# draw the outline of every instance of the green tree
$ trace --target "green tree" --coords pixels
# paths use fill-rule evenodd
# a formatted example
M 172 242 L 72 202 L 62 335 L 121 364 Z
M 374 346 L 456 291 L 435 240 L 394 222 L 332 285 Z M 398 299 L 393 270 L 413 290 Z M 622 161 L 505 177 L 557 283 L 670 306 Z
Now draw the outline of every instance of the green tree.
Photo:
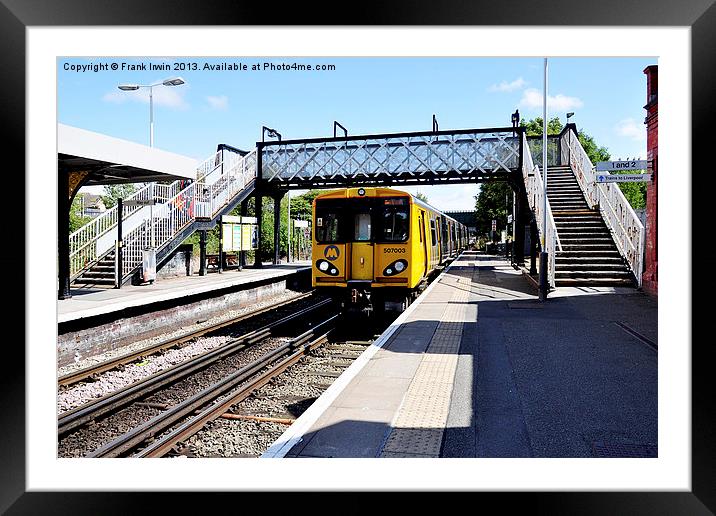
M 527 136 L 541 136 L 543 133 L 543 118 L 538 117 L 527 121 L 523 118 L 520 123 L 521 125 L 526 126 Z M 557 135 L 562 131 L 563 127 L 559 117 L 554 117 L 548 120 L 547 129 L 547 135 Z
M 429 203 L 428 198 L 424 193 L 420 192 L 419 192 L 414 196 L 417 198 L 426 203 Z
M 89 222 L 93 218 L 88 216 L 84 216 L 82 213 L 82 202 L 79 194 L 74 197 L 70 208 L 69 219 L 69 230 L 70 234 L 77 230 Z
M 495 236 L 500 234 L 500 231 L 506 228 L 507 215 L 511 213 L 512 207 L 512 190 L 507 182 L 495 182 L 481 183 L 479 193 L 475 196 L 476 202 L 476 206 L 477 232 L 478 236 L 488 237 L 492 227 L 492 220 L 496 220 L 496 229 Z
M 125 184 L 107 185 L 104 186 L 104 195 L 101 195 L 102 200 L 106 208 L 109 209 L 116 205 L 119 198 L 125 199 L 138 190 L 137 185 L 130 183 Z

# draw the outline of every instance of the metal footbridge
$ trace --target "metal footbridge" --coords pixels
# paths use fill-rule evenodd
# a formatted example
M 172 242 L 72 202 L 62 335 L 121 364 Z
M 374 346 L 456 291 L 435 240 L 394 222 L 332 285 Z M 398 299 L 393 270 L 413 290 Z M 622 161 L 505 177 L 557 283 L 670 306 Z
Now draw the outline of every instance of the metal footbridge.
M 261 181 L 268 187 L 283 189 L 344 187 L 351 185 L 382 185 L 397 184 L 404 185 L 470 183 L 499 179 L 505 179 L 521 169 L 523 148 L 520 128 L 499 128 L 369 135 L 348 137 L 296 140 L 258 143 L 258 166 Z
M 542 220 L 542 186 L 541 139 L 527 138 L 524 127 L 514 127 L 382 134 L 279 141 L 257 142 L 256 149 L 244 154 L 228 153 L 223 149 L 206 159 L 199 168 L 196 181 L 186 186 L 181 182 L 143 187 L 129 199 L 159 198 L 160 202 L 152 209 L 126 208 L 121 216 L 125 229 L 122 272 L 115 272 L 119 281 L 127 281 L 141 266 L 143 249 L 152 244 L 156 247 L 158 264 L 194 231 L 209 228 L 241 202 L 243 210 L 250 195 L 256 197 L 256 216 L 261 217 L 263 195 L 280 200 L 287 190 L 382 185 L 429 185 L 508 181 L 516 195 L 515 238 L 516 262 L 524 262 L 525 227 L 531 231 L 533 245 L 538 239 L 549 251 L 549 284 L 555 285 L 555 255 L 561 246 L 548 200 L 547 230 L 537 227 L 535 220 Z M 593 167 L 577 138 L 575 124 L 569 124 L 560 135 L 549 136 L 547 167 L 568 166 L 574 173 L 591 209 L 601 213 L 621 253 L 634 275 L 640 284 L 643 250 L 643 228 L 616 185 L 595 185 Z M 70 236 L 70 277 L 74 279 L 112 251 L 119 215 L 114 207 Z M 278 260 L 279 202 L 274 202 L 274 261 Z

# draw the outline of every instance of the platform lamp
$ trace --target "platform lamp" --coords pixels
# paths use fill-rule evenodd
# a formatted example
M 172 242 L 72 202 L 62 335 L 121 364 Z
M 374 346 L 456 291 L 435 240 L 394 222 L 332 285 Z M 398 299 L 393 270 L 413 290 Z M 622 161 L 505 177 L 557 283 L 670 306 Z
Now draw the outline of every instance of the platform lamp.
M 569 119 L 576 113 L 572 112 L 568 112 L 567 114 L 566 112 L 566 123 L 569 124 Z
M 157 83 L 147 85 L 131 84 L 121 84 L 117 87 L 123 91 L 135 91 L 141 88 L 149 88 L 150 112 L 150 131 L 149 146 L 153 148 L 153 129 L 154 125 L 153 118 L 153 88 L 157 86 L 178 86 L 186 83 L 181 77 L 173 77 Z M 150 248 L 153 252 L 155 248 L 155 240 L 153 220 L 153 207 L 155 183 L 153 180 L 150 184 L 150 198 L 151 202 L 150 207 Z

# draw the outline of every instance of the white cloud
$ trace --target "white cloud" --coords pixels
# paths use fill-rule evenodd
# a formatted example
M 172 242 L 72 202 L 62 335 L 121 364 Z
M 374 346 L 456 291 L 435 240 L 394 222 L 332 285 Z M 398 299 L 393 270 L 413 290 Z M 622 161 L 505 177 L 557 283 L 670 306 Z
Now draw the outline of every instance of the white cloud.
M 581 108 L 583 104 L 582 100 L 576 97 L 570 97 L 560 93 L 555 96 L 548 95 L 547 104 L 548 110 L 555 111 L 566 111 L 577 108 Z M 543 92 L 534 88 L 529 88 L 524 91 L 519 106 L 525 108 L 535 110 L 543 108 Z
M 226 110 L 228 107 L 228 97 L 224 95 L 219 96 L 207 96 L 206 99 L 212 109 L 221 110 Z
M 626 137 L 636 141 L 642 141 L 646 140 L 646 129 L 644 124 L 640 124 L 631 118 L 627 118 L 618 122 L 615 127 L 616 133 L 620 136 Z
M 489 89 L 489 91 L 494 92 L 510 92 L 524 88 L 528 84 L 521 76 L 519 78 L 511 82 L 502 81 L 498 84 L 493 84 Z
M 189 108 L 189 104 L 185 101 L 184 96 L 186 89 L 185 85 L 175 87 L 160 86 L 153 88 L 153 104 L 172 109 L 178 109 L 183 110 Z M 124 91 L 117 89 L 106 93 L 102 98 L 103 101 L 115 103 L 122 103 L 132 101 L 149 104 L 149 88 L 139 88 L 141 89 L 130 91 Z

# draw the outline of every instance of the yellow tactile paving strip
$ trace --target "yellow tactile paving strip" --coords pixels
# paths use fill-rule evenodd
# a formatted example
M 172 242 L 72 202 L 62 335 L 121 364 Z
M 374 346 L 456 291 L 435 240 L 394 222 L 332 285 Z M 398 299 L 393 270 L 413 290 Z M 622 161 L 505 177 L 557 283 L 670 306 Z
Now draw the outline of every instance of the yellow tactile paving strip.
M 443 434 L 448 416 L 460 343 L 462 335 L 469 293 L 469 288 L 455 288 L 469 285 L 471 278 L 449 275 L 441 281 L 434 294 L 447 294 L 452 289 L 450 299 L 442 315 L 441 320 L 419 365 L 415 375 L 391 424 L 392 429 L 379 456 L 386 458 L 413 457 L 435 458 L 439 457 Z

